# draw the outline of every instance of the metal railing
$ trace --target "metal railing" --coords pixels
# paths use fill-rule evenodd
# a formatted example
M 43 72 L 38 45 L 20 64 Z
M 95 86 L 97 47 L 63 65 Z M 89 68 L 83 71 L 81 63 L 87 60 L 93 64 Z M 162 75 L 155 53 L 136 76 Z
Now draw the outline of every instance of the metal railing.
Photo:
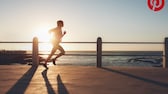
M 165 52 L 161 55 L 149 55 L 152 56 L 163 56 L 163 68 L 167 68 L 168 66 L 167 62 L 168 64 L 168 37 L 167 39 L 166 37 L 164 42 L 102 42 L 102 41 L 101 37 L 98 37 L 97 40 L 97 42 L 61 42 L 64 44 L 96 44 L 97 46 L 96 50 L 96 54 L 95 55 L 85 54 L 68 54 L 66 55 L 79 56 L 96 56 L 97 58 L 96 57 L 97 63 L 97 67 L 101 67 L 102 65 L 102 56 L 145 56 L 143 55 L 125 55 L 127 54 L 121 55 L 116 55 L 102 54 L 102 44 L 151 44 L 151 45 L 155 44 L 164 45 L 164 49 L 165 48 L 163 52 Z M 33 65 L 37 66 L 39 63 L 39 55 L 45 55 L 45 54 L 39 54 L 39 49 L 38 44 L 41 43 L 49 43 L 47 42 L 38 42 L 38 40 L 35 36 L 35 38 L 33 38 L 33 42 L 27 42 L 29 41 L 25 42 L 20 41 L 14 42 L 7 41 L 5 42 L 0 42 L 2 45 L 2 43 L 13 44 L 13 43 L 16 44 L 16 43 L 21 44 L 32 44 L 32 59 Z M 49 54 L 46 54 L 46 56 L 47 55 Z M 147 56 L 149 56 L 148 54 Z

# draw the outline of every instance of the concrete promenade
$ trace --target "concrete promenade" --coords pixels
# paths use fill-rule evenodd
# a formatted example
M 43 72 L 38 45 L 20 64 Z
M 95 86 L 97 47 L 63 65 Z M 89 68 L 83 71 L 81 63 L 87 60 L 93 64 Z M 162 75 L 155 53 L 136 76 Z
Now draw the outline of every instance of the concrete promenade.
M 49 69 L 47 70 L 41 66 L 37 67 L 33 67 L 26 65 L 0 65 L 0 93 L 3 94 L 58 94 L 168 94 L 168 69 L 159 68 L 153 67 L 109 67 L 97 68 L 93 66 L 49 66 Z

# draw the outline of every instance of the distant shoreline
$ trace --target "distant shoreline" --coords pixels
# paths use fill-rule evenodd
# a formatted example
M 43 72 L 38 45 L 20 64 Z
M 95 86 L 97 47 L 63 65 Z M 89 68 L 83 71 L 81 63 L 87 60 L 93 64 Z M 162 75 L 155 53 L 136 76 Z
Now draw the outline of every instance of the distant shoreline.
M 163 55 L 163 51 L 102 51 L 102 54 L 107 55 L 120 55 L 124 54 L 122 55 L 128 55 L 126 54 L 131 55 L 153 55 L 151 54 L 155 55 L 159 55 L 161 56 Z M 32 51 L 28 50 L 30 51 L 24 50 L 0 50 L 0 54 L 1 56 L 4 55 L 32 55 Z M 65 55 L 68 54 L 66 55 L 71 54 L 96 54 L 96 51 L 82 51 L 76 50 L 78 51 L 66 51 L 66 53 Z M 50 51 L 39 51 L 39 54 L 42 55 L 46 55 L 50 54 Z

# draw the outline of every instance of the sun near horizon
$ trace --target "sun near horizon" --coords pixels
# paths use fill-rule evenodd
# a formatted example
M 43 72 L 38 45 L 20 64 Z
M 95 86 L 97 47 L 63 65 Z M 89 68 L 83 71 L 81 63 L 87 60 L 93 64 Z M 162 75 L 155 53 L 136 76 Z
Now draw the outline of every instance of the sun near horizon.
M 37 37 L 39 42 L 43 42 L 48 44 L 39 44 L 39 46 L 40 50 L 47 51 L 49 51 L 52 47 L 51 43 L 50 43 L 52 39 L 52 35 L 47 32 L 51 29 L 50 27 L 46 25 L 47 26 L 39 26 L 35 28 L 37 29 L 33 30 L 33 37 Z
M 40 26 L 38 27 L 34 30 L 33 31 L 33 37 L 37 37 L 38 41 L 42 43 L 39 44 L 39 49 L 42 51 L 50 51 L 52 48 L 53 47 L 52 44 L 53 33 L 49 33 L 49 30 L 55 27 L 47 26 L 48 25 L 44 26 Z M 77 48 L 75 46 L 71 46 L 66 44 L 62 44 L 60 45 L 64 45 L 62 46 L 66 49 L 64 50 L 72 50 Z
M 47 27 L 42 26 L 44 27 L 40 26 L 42 27 L 37 27 L 34 31 L 33 37 L 37 37 L 40 42 L 50 42 L 51 38 L 52 38 L 51 34 L 48 33 L 48 32 L 50 28 L 46 26 Z

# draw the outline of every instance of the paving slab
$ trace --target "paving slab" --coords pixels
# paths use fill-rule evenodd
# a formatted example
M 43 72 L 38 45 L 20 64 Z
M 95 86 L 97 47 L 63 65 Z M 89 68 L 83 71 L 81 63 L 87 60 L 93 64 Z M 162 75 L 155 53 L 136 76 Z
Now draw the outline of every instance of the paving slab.
M 110 66 L 101 68 L 97 68 L 93 66 L 49 66 L 49 69 L 47 70 L 42 66 L 34 67 L 23 65 L 0 65 L 0 90 L 1 94 L 6 94 L 4 93 L 11 94 L 167 94 L 168 92 L 168 69 L 159 68 L 155 67 L 112 67 Z

